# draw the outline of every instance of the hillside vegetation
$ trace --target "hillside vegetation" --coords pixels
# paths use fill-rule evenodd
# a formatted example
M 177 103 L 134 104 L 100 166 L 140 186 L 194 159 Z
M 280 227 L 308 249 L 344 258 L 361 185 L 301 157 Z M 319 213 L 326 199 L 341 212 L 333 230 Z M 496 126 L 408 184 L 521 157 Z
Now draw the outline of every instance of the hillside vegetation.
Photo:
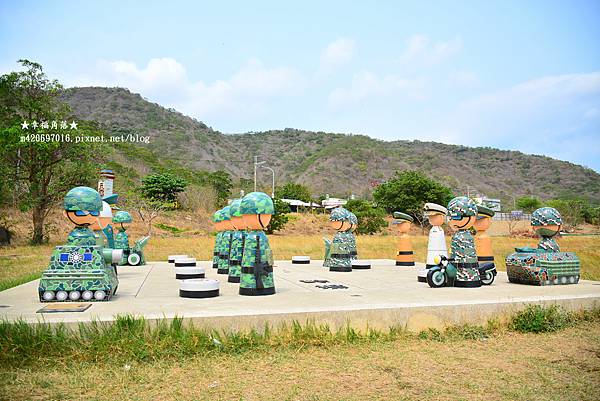
M 241 134 L 224 134 L 211 128 L 205 124 L 171 109 L 164 108 L 122 88 L 85 87 L 67 89 L 62 98 L 70 104 L 77 118 L 95 121 L 111 135 L 134 134 L 151 136 L 150 143 L 118 145 L 114 154 L 107 156 L 124 179 L 134 179 L 158 167 L 176 169 L 188 174 L 196 170 L 227 170 L 237 180 L 252 178 L 252 160 L 255 155 L 275 169 L 278 182 L 293 181 L 307 185 L 317 194 L 369 196 L 373 186 L 391 176 L 396 171 L 419 170 L 452 188 L 457 194 L 465 192 L 467 186 L 476 191 L 511 202 L 514 197 L 531 194 L 544 198 L 571 197 L 582 197 L 596 202 L 600 201 L 600 175 L 592 170 L 575 164 L 546 157 L 490 148 L 474 148 L 430 142 L 400 140 L 387 142 L 360 135 L 348 135 L 290 129 Z

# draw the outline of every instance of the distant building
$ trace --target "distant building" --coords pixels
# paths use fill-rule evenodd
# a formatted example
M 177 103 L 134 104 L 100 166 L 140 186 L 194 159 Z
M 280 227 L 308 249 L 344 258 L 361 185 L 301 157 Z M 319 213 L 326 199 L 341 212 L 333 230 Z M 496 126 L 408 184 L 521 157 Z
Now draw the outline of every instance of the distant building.
M 501 212 L 501 200 L 499 199 L 488 198 L 484 196 L 482 197 L 475 197 L 474 200 L 479 204 L 484 205 L 496 212 Z
M 339 198 L 332 198 L 328 197 L 321 202 L 322 207 L 326 209 L 331 209 L 337 207 L 342 206 L 347 204 L 348 200 Z

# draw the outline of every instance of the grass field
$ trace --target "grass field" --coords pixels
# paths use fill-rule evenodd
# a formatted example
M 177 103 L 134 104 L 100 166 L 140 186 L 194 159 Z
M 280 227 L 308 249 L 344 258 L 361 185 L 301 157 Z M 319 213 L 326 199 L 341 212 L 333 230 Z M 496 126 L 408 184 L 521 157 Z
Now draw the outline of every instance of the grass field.
M 122 318 L 113 325 L 101 325 L 74 332 L 55 327 L 0 323 L 0 399 L 16 400 L 374 400 L 598 400 L 600 392 L 600 308 L 584 313 L 566 313 L 556 308 L 531 307 L 513 317 L 507 326 L 492 322 L 485 326 L 462 326 L 413 334 L 400 330 L 361 333 L 346 329 L 332 334 L 327 327 L 295 326 L 266 334 L 252 333 L 213 333 L 182 326 L 179 321 L 153 328 L 141 320 Z
M 0 248 L 0 291 L 37 278 L 46 267 L 52 250 L 57 243 L 39 247 L 23 246 Z M 202 260 L 210 259 L 213 251 L 214 237 L 208 236 L 183 236 L 181 237 L 160 237 L 152 238 L 147 246 L 146 260 L 165 260 L 169 254 L 190 254 Z M 560 239 L 561 249 L 577 253 L 581 261 L 582 278 L 587 279 L 600 280 L 600 236 L 573 236 Z M 321 259 L 323 255 L 323 241 L 321 236 L 311 235 L 271 235 L 270 242 L 276 259 L 288 259 L 295 255 L 308 255 L 315 259 Z M 360 257 L 364 259 L 385 258 L 394 258 L 396 247 L 396 236 L 357 236 L 357 245 Z M 536 245 L 537 239 L 505 237 L 493 237 L 493 244 L 498 270 L 505 270 L 504 257 L 512 252 L 515 246 Z M 424 261 L 426 256 L 427 236 L 414 236 L 413 241 L 416 261 Z

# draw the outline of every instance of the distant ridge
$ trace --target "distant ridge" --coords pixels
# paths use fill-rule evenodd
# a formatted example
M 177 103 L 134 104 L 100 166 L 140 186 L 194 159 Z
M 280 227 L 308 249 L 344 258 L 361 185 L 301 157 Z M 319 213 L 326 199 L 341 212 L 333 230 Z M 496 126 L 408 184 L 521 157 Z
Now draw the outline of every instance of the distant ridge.
M 293 181 L 305 184 L 318 194 L 367 196 L 375 185 L 391 176 L 395 171 L 412 169 L 421 171 L 451 187 L 457 193 L 463 193 L 469 185 L 471 192 L 478 192 L 512 202 L 515 197 L 532 194 L 545 198 L 568 197 L 582 197 L 600 203 L 600 174 L 588 168 L 551 158 L 489 148 L 475 148 L 430 142 L 400 140 L 388 142 L 361 135 L 348 135 L 287 129 L 245 134 L 223 134 L 194 119 L 146 100 L 139 95 L 121 88 L 85 87 L 66 89 L 62 98 L 70 104 L 77 119 L 95 120 L 110 134 L 134 133 L 151 136 L 151 144 L 140 144 L 156 157 L 195 169 L 209 170 L 224 169 L 237 178 L 252 178 L 252 156 L 257 155 L 277 171 L 277 182 Z M 139 170 L 145 170 L 143 160 L 137 160 L 132 164 Z M 125 162 L 127 155 L 120 155 L 120 160 Z

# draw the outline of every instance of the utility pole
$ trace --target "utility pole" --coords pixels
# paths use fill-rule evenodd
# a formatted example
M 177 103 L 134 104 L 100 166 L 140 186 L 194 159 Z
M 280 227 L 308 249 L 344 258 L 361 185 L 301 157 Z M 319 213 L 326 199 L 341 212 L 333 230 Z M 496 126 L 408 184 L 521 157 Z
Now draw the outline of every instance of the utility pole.
M 271 197 L 274 198 L 275 180 L 275 173 L 273 169 L 263 165 L 267 162 L 265 161 L 258 162 L 258 156 L 254 156 L 254 190 L 256 193 L 257 189 L 257 168 L 261 166 L 266 169 L 270 170 L 272 174 L 272 190 Z
M 254 156 L 254 192 L 258 191 L 257 190 L 257 172 L 258 160 L 258 156 Z

